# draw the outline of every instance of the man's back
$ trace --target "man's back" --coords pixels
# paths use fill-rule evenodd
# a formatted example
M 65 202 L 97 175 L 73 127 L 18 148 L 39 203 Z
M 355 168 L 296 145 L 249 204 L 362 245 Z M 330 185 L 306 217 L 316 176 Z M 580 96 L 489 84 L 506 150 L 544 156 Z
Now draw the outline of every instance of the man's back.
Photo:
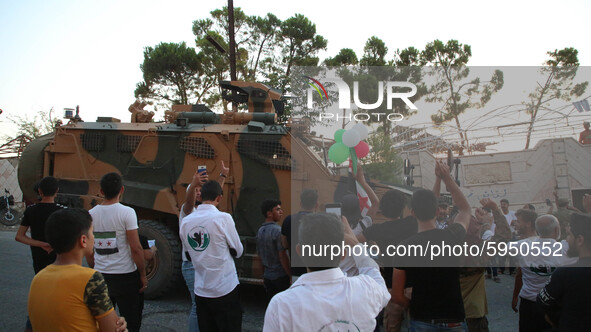
M 529 248 L 530 255 L 518 257 L 518 262 L 522 272 L 522 287 L 518 296 L 531 301 L 536 301 L 537 295 L 546 284 L 557 267 L 573 264 L 579 259 L 577 258 L 568 257 L 565 252 L 556 253 L 556 255 L 534 255 L 535 248 L 552 248 L 552 252 L 566 244 L 557 245 L 557 240 L 535 236 L 516 241 L 518 248 Z
M 34 277 L 31 285 L 28 306 L 31 321 L 35 331 L 49 331 L 53 332 L 60 331 L 98 331 L 97 323 L 95 318 L 102 318 L 114 310 L 108 297 L 106 285 L 98 272 L 92 269 L 73 264 L 70 265 L 50 265 Z
M 379 283 L 374 279 L 381 279 L 378 269 L 374 268 L 373 275 L 361 275 L 354 277 L 345 277 L 339 267 L 327 270 L 305 273 L 287 290 L 278 294 L 271 300 L 266 313 L 264 331 L 359 331 L 372 331 L 375 326 L 375 318 L 388 301 L 390 296 L 383 282 Z
M 412 298 L 410 302 L 410 312 L 412 317 L 417 320 L 452 319 L 463 320 L 465 316 L 459 278 L 459 258 L 453 255 L 436 257 L 431 261 L 429 254 L 425 257 L 419 254 L 415 255 L 410 253 L 405 257 L 396 257 L 395 262 L 398 269 L 405 270 L 407 285 L 413 287 Z M 444 229 L 434 229 L 421 232 L 402 242 L 401 245 L 406 247 L 411 252 L 409 248 L 413 245 L 420 245 L 424 250 L 429 245 L 442 247 L 442 241 L 451 246 L 458 244 L 464 239 L 466 232 L 462 225 L 455 223 Z
M 232 218 L 229 214 L 218 211 L 214 205 L 208 204 L 200 204 L 195 211 L 184 219 L 179 233 L 195 267 L 195 294 L 205 297 L 219 297 L 227 294 L 239 284 L 236 270 L 230 250 L 236 250 L 236 257 L 241 257 L 243 249 Z
M 31 234 L 31 238 L 35 240 L 46 242 L 45 231 L 45 224 L 49 216 L 54 212 L 65 207 L 55 203 L 38 203 L 28 207 L 25 211 L 21 222 L 21 226 L 30 227 Z M 48 253 L 40 247 L 31 246 L 31 250 L 35 273 L 39 272 L 42 269 L 55 261 L 56 253 Z
M 545 287 L 538 296 L 538 301 L 547 306 L 560 310 L 559 327 L 559 331 L 588 331 L 591 324 L 591 315 L 589 315 L 589 309 L 591 306 L 591 287 L 588 286 L 591 279 L 591 258 L 586 258 L 580 258 L 577 263 L 568 267 L 563 267 L 559 268 L 553 273 L 549 283 Z M 555 307 L 557 302 L 559 303 L 559 307 Z
M 98 205 L 89 211 L 94 221 L 95 249 L 95 269 L 103 273 L 116 274 L 121 274 L 133 272 L 137 269 L 133 260 L 126 231 L 138 229 L 136 212 L 131 208 L 118 203 L 109 205 Z
M 268 279 L 273 280 L 287 275 L 280 261 L 279 252 L 284 249 L 281 244 L 281 227 L 274 222 L 265 222 L 259 229 L 256 236 L 257 244 L 257 252 L 264 267 L 264 277 Z
M 299 276 L 307 272 L 301 259 L 297 253 L 293 250 L 299 241 L 299 234 L 298 234 L 300 219 L 311 212 L 307 211 L 301 211 L 296 214 L 287 216 L 284 220 L 281 229 L 281 234 L 285 236 L 287 241 L 289 254 L 291 265 L 291 273 L 295 276 Z

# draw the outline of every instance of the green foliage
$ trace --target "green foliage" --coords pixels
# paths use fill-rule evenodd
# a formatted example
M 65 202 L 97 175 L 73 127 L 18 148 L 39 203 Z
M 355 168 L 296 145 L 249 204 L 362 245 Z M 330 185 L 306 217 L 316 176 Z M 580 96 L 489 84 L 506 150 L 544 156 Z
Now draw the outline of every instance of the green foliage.
M 181 43 L 161 43 L 153 47 L 146 47 L 144 51 L 144 62 L 140 67 L 143 73 L 144 80 L 136 85 L 135 97 L 147 100 L 162 100 L 175 104 L 187 104 L 195 100 L 194 96 L 196 92 L 200 87 L 200 81 L 199 77 L 202 71 L 201 62 L 199 57 L 193 48 L 187 47 L 184 42 Z
M 379 38 L 375 36 L 371 36 L 366 42 L 364 49 L 364 54 L 360 61 L 360 65 L 365 66 L 384 66 L 387 64 L 385 59 L 388 49 L 383 41 Z
M 297 14 L 282 22 L 280 34 L 277 38 L 282 51 L 281 52 L 280 62 L 285 69 L 280 88 L 285 90 L 293 66 L 316 66 L 320 60 L 315 55 L 321 50 L 327 49 L 327 40 L 323 37 L 316 34 L 316 25 L 303 15 Z
M 335 57 L 330 57 L 324 60 L 324 65 L 329 66 L 343 66 L 358 65 L 359 61 L 353 49 L 347 48 L 342 48 L 339 52 Z
M 394 145 L 391 136 L 382 129 L 379 129 L 368 136 L 367 141 L 371 148 L 370 152 L 366 158 L 363 158 L 364 162 L 364 172 L 373 179 L 376 179 L 382 182 L 395 184 L 396 183 L 401 183 L 402 168 L 403 162 L 392 145 Z
M 54 128 L 62 121 L 57 117 L 52 117 L 53 108 L 49 111 L 39 111 L 34 115 L 32 119 L 27 115 L 21 116 L 8 116 L 9 121 L 18 126 L 18 130 L 15 137 L 4 136 L 4 140 L 8 141 L 21 135 L 24 135 L 31 140 L 35 139 L 51 132 L 53 132 Z
M 542 67 L 539 71 L 546 79 L 542 82 L 538 82 L 536 89 L 529 95 L 529 100 L 523 103 L 526 108 L 526 113 L 530 115 L 531 121 L 528 128 L 525 149 L 528 149 L 530 144 L 532 131 L 539 111 L 548 107 L 550 102 L 558 99 L 566 101 L 570 101 L 573 97 L 580 97 L 585 91 L 588 85 L 588 81 L 576 84 L 573 81 L 576 76 L 579 65 L 578 56 L 578 51 L 573 48 L 564 48 L 564 49 L 546 53 L 551 57 L 544 63 L 546 67 Z
M 468 137 L 461 127 L 459 117 L 467 110 L 481 108 L 490 100 L 492 95 L 501 89 L 504 83 L 503 72 L 496 69 L 489 81 L 483 82 L 477 77 L 469 80 L 470 69 L 466 66 L 471 56 L 471 49 L 469 45 L 464 45 L 455 40 L 449 40 L 445 45 L 441 40 L 436 40 L 427 44 L 425 48 L 421 53 L 421 63 L 433 66 L 432 70 L 429 74 L 436 78 L 436 82 L 429 88 L 428 94 L 425 100 L 429 102 L 443 103 L 445 105 L 436 113 L 431 116 L 432 121 L 437 125 L 454 120 L 461 139 L 460 155 L 463 154 L 463 150 L 469 146 Z
M 249 41 L 250 57 L 248 61 L 248 71 L 247 80 L 255 80 L 261 76 L 265 76 L 277 69 L 274 63 L 276 61 L 274 52 L 276 45 L 276 38 L 280 30 L 281 22 L 275 15 L 268 13 L 266 17 L 250 16 L 248 22 L 251 29 L 251 40 Z

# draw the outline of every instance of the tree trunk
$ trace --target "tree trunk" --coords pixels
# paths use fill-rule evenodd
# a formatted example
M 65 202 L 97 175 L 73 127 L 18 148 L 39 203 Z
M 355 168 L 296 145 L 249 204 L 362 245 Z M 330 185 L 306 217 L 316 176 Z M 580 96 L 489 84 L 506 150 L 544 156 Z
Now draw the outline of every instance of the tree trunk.
M 453 118 L 455 119 L 459 134 L 461 139 L 461 143 L 460 148 L 458 153 L 460 156 L 464 155 L 463 152 L 463 150 L 465 146 L 465 138 L 463 132 L 462 134 L 461 126 L 459 120 L 460 119 L 456 116 Z

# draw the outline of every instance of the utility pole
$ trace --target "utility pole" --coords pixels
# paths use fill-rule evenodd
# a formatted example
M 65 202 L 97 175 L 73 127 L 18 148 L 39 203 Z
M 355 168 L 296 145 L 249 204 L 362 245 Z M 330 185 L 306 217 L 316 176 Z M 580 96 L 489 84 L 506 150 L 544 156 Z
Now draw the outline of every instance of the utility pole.
M 228 34 L 229 32 L 230 64 L 230 71 L 231 81 L 237 81 L 236 68 L 235 40 L 234 31 L 235 33 L 234 24 L 234 15 L 233 0 L 228 0 L 228 17 L 229 29 Z M 232 90 L 232 108 L 235 113 L 237 110 L 237 106 L 235 102 L 236 93 Z

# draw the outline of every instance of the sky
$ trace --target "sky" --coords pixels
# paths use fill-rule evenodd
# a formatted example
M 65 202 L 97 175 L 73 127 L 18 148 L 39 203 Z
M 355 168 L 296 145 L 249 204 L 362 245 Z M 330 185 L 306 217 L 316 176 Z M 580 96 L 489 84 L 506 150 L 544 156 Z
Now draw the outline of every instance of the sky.
M 122 1 L 24 0 L 0 2 L 0 107 L 4 112 L 0 116 L 0 137 L 14 134 L 17 128 L 7 120 L 8 116 L 33 116 L 38 112 L 54 109 L 57 114 L 63 114 L 63 109 L 80 105 L 81 117 L 87 121 L 94 121 L 97 116 L 110 116 L 129 121 L 128 106 L 133 103 L 135 86 L 142 78 L 143 47 L 156 45 L 161 42 L 186 42 L 190 47 L 195 45 L 191 27 L 194 20 L 209 17 L 209 12 L 227 5 L 226 1 L 189 1 L 181 0 L 159 1 Z M 539 66 L 547 59 L 546 51 L 568 47 L 578 48 L 580 65 L 591 66 L 591 48 L 588 18 L 591 11 L 591 2 L 582 0 L 560 1 L 381 1 L 367 0 L 360 2 L 308 1 L 246 1 L 234 0 L 234 7 L 241 7 L 246 14 L 263 16 L 270 12 L 284 20 L 299 12 L 316 24 L 317 32 L 328 40 L 328 49 L 319 54 L 320 59 L 336 55 L 341 48 L 353 48 L 360 57 L 365 41 L 374 35 L 384 40 L 389 49 L 388 58 L 392 58 L 393 51 L 411 46 L 421 49 L 430 41 L 456 39 L 472 47 L 471 66 Z

